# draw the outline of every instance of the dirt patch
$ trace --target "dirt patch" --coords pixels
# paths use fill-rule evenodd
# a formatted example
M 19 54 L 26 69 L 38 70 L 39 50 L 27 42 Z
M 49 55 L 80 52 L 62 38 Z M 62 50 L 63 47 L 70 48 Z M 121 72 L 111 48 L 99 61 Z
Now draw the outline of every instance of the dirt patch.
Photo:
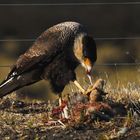
M 8 139 L 12 140 L 19 139 L 29 140 L 33 139 L 50 140 L 54 140 L 58 139 L 65 140 L 80 140 L 99 140 L 116 139 L 135 140 L 140 139 L 140 128 L 139 109 L 138 108 L 140 104 L 135 102 L 135 105 L 126 101 L 122 102 L 116 102 L 112 99 L 107 97 L 108 93 L 104 91 L 104 84 L 99 79 L 94 85 L 88 88 L 85 94 L 79 93 L 71 93 L 65 98 L 59 99 L 55 101 L 51 102 L 38 101 L 29 103 L 22 101 L 18 100 L 14 97 L 8 96 L 0 100 L 0 139 Z

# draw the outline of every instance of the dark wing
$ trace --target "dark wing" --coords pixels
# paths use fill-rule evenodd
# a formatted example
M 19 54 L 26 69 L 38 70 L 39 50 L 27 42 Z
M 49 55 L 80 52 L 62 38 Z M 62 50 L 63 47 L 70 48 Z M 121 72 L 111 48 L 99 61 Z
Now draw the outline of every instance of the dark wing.
M 11 76 L 18 75 L 27 71 L 34 68 L 35 67 L 39 67 L 48 63 L 52 61 L 52 60 L 57 54 L 61 52 L 64 45 L 64 42 L 62 42 L 59 40 L 61 32 L 59 31 L 52 32 L 46 31 L 38 38 L 31 48 L 28 49 L 24 54 L 19 57 L 16 63 L 9 74 L 7 78 L 10 78 Z
M 15 65 L 8 76 L 9 78 L 14 75 L 18 75 L 27 71 L 28 71 L 34 67 L 38 67 L 43 65 L 45 66 L 53 60 L 55 56 L 56 56 L 62 52 L 64 52 L 64 48 L 67 48 L 67 45 L 70 44 L 71 40 L 73 40 L 76 34 L 84 30 L 85 30 L 81 24 L 74 22 L 65 22 L 56 25 L 50 28 L 43 33 L 41 35 L 35 42 L 32 47 L 29 48 L 24 54 L 20 56 Z

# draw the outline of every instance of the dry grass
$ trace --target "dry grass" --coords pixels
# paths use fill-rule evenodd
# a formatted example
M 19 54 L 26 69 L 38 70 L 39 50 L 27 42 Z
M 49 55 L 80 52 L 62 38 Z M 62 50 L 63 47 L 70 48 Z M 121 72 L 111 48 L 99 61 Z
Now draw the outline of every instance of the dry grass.
M 108 80 L 103 90 L 108 93 L 103 100 L 104 103 L 116 105 L 111 108 L 118 111 L 121 110 L 121 112 L 112 117 L 109 117 L 109 120 L 105 121 L 105 120 L 99 121 L 100 117 L 92 119 L 90 118 L 86 119 L 82 111 L 78 117 L 74 118 L 74 121 L 63 120 L 58 117 L 54 119 L 48 111 L 51 110 L 51 106 L 57 106 L 57 101 L 54 103 L 48 104 L 48 102 L 42 101 L 38 101 L 36 100 L 28 102 L 22 101 L 17 100 L 16 95 L 12 94 L 0 100 L 0 133 L 2 139 L 40 139 L 44 140 L 49 139 L 93 139 L 103 140 L 120 138 L 119 139 L 131 139 L 135 140 L 140 138 L 140 122 L 139 118 L 140 104 L 140 92 L 139 94 L 140 88 L 134 83 L 128 83 L 126 87 L 121 88 L 117 85 L 116 88 L 113 88 L 110 81 Z M 122 113 L 122 104 L 124 108 L 125 106 L 126 115 Z

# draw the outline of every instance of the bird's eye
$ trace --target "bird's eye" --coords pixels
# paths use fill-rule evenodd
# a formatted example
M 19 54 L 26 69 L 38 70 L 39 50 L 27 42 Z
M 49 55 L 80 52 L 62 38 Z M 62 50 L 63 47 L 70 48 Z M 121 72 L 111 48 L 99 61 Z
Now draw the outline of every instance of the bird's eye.
M 86 49 L 83 50 L 83 55 L 84 57 L 88 57 L 88 53 Z
M 85 48 L 83 51 L 84 58 L 85 57 L 89 57 L 89 51 Z

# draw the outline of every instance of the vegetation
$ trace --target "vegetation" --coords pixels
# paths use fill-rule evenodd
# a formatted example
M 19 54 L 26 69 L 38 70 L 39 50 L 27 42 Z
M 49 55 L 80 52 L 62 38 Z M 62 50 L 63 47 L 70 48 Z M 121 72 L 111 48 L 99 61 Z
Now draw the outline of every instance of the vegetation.
M 23 101 L 17 99 L 16 94 L 12 94 L 5 97 L 0 101 L 0 130 L 1 138 L 6 139 L 43 139 L 41 140 L 50 139 L 75 139 L 96 139 L 101 140 L 118 139 L 129 139 L 135 140 L 140 138 L 140 121 L 139 117 L 140 113 L 140 95 L 139 93 L 140 89 L 134 84 L 128 84 L 127 88 L 117 88 L 113 89 L 110 82 L 105 83 L 102 79 L 98 79 L 93 86 L 88 86 L 86 93 L 88 94 L 84 95 L 78 92 L 72 92 L 68 95 L 62 98 L 62 103 L 58 99 L 52 102 L 40 101 L 35 100 L 30 101 Z

